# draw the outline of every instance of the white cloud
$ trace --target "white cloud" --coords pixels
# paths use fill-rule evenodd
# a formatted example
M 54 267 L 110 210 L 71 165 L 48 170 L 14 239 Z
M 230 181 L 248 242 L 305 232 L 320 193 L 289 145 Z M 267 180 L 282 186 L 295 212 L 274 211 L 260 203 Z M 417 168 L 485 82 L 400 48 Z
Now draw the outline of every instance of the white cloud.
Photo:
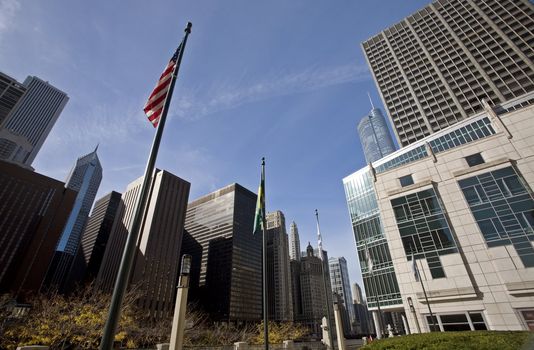
M 197 119 L 213 113 L 234 108 L 244 104 L 265 100 L 273 97 L 282 96 L 316 90 L 327 87 L 345 83 L 367 80 L 371 77 L 366 65 L 359 65 L 349 64 L 346 65 L 328 68 L 309 68 L 300 72 L 294 72 L 271 77 L 267 80 L 260 81 L 247 85 L 240 83 L 228 82 L 212 88 L 206 93 L 202 93 L 201 89 L 190 90 L 182 89 L 174 102 L 177 111 L 173 116 L 186 119 Z
M 13 20 L 21 6 L 19 0 L 0 0 L 0 40 L 2 39 L 2 35 L 6 32 L 9 31 L 13 23 Z

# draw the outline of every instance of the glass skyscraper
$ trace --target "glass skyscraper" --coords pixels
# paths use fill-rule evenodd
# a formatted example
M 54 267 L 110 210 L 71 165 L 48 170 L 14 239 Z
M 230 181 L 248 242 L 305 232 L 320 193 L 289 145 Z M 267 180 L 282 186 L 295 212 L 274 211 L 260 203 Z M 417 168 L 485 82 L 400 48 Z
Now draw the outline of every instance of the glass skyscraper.
M 88 219 L 89 213 L 95 199 L 100 184 L 102 179 L 102 168 L 97 153 L 97 148 L 94 151 L 78 159 L 67 179 L 66 183 L 66 187 L 78 192 L 73 208 L 62 233 L 56 249 L 56 253 L 48 272 L 46 284 L 53 288 L 57 288 L 61 291 L 79 246 L 82 234 Z
M 182 254 L 192 254 L 191 283 L 189 295 L 190 300 L 198 301 L 200 306 L 209 314 L 212 320 L 229 322 L 260 321 L 262 313 L 262 234 L 253 234 L 254 215 L 257 195 L 238 184 L 232 184 L 195 200 L 187 205 Z
M 358 124 L 358 131 L 367 164 L 373 162 L 395 151 L 395 147 L 384 117 L 380 109 L 376 108 L 372 108 L 368 115 L 364 116 Z

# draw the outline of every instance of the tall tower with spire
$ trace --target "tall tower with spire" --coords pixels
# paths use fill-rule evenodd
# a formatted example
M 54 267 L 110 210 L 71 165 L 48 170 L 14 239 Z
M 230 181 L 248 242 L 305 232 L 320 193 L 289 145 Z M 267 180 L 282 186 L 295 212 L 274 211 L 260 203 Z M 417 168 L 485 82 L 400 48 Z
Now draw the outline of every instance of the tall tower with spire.
M 293 221 L 290 226 L 289 243 L 289 250 L 290 260 L 294 260 L 299 261 L 300 259 L 301 254 L 300 241 L 299 237 L 298 228 L 295 222 Z
M 98 144 L 92 152 L 79 158 L 67 178 L 66 183 L 66 187 L 78 192 L 73 208 L 60 237 L 52 263 L 49 267 L 45 283 L 47 288 L 57 289 L 62 292 L 76 253 L 80 243 L 81 236 L 87 222 L 89 213 L 95 199 L 100 184 L 102 179 L 102 167 L 97 154 Z
M 376 108 L 373 103 L 369 93 L 368 94 L 371 105 L 371 109 L 369 113 L 361 119 L 358 125 L 358 131 L 367 164 L 382 158 L 395 151 L 395 147 L 384 117 L 380 109 Z

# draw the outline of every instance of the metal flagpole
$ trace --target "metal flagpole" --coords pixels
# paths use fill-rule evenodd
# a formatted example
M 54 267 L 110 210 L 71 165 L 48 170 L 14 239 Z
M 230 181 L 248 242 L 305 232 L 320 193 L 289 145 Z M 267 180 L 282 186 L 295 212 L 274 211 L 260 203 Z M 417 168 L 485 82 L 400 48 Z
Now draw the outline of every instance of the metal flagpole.
M 172 94 L 186 44 L 188 36 L 191 32 L 192 23 L 188 22 L 182 42 L 174 71 L 172 75 L 169 89 L 166 96 L 161 118 L 158 124 L 148 160 L 146 166 L 142 186 L 140 192 L 139 199 L 136 206 L 131 230 L 128 235 L 113 292 L 107 319 L 103 332 L 100 348 L 102 350 L 111 350 L 113 346 L 114 338 L 117 326 L 120 318 L 122 301 L 126 290 L 135 254 L 138 239 L 144 214 L 144 209 L 147 201 L 155 163 L 166 120 L 168 109 L 172 98 Z
M 419 272 L 417 266 L 417 262 L 415 262 L 415 265 L 417 269 L 417 275 L 421 285 L 424 295 L 427 305 L 432 321 L 432 326 L 433 324 L 434 329 L 436 329 L 436 325 L 435 318 L 431 309 L 430 303 L 429 303 L 425 287 L 424 286 L 421 276 L 420 277 Z M 413 257 L 414 259 L 416 258 L 414 257 Z
M 261 181 L 263 182 L 263 195 L 264 197 L 262 209 L 262 229 L 263 233 L 262 250 L 262 262 L 263 284 L 263 297 L 264 331 L 264 336 L 265 350 L 269 350 L 269 343 L 268 320 L 268 296 L 267 273 L 267 261 L 266 256 L 267 252 L 266 245 L 266 219 L 265 196 L 265 159 L 263 156 L 262 161 L 262 177 Z
M 327 308 L 327 322 L 329 334 L 331 348 L 334 349 L 334 339 L 332 330 L 331 319 L 331 307 L 330 303 L 328 299 L 328 287 L 324 265 L 325 263 L 324 257 L 322 249 L 322 242 L 318 248 L 320 256 L 321 262 L 321 267 L 323 280 L 324 290 L 326 300 Z M 316 221 L 317 221 L 318 233 L 320 233 L 319 216 L 318 211 L 319 210 L 315 209 Z M 337 336 L 343 336 L 342 334 Z M 322 236 L 320 240 L 322 241 Z M 343 349 L 338 349 L 341 350 Z

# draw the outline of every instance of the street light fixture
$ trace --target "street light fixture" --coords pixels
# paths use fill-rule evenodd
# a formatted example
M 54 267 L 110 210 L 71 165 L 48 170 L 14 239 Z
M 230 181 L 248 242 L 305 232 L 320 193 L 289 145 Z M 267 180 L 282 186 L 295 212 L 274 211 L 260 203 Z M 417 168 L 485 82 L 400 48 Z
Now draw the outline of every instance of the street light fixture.
M 177 288 L 177 293 L 171 333 L 170 346 L 170 350 L 180 350 L 183 348 L 184 332 L 186 320 L 187 299 L 189 283 L 189 277 L 191 269 L 192 259 L 191 255 L 185 253 L 182 258 L 179 281 Z

